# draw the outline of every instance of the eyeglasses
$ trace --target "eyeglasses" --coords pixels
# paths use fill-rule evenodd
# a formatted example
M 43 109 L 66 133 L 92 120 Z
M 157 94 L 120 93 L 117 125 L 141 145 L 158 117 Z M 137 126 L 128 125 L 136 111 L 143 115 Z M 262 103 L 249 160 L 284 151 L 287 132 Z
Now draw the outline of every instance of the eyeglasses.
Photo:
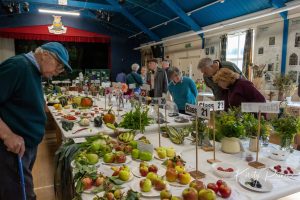
M 55 62 L 56 60 L 57 66 L 56 70 L 59 74 L 60 73 L 64 71 L 64 66 L 61 62 L 57 57 L 57 56 L 50 52 L 49 54 L 50 54 L 53 59 L 54 57 Z

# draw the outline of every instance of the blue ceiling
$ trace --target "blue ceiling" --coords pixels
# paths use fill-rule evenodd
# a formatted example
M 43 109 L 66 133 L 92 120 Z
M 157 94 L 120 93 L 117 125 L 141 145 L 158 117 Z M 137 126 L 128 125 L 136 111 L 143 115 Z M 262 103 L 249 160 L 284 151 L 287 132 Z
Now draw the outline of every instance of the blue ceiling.
M 219 22 L 237 17 L 273 7 L 274 4 L 278 5 L 283 5 L 287 2 L 293 0 L 226 0 L 222 3 L 215 0 L 125 0 L 125 3 L 119 4 L 117 0 L 68 0 L 68 6 L 57 6 L 58 0 L 26 0 L 22 1 L 12 0 L 0 0 L 4 4 L 11 2 L 23 2 L 25 1 L 30 3 L 30 13 L 36 13 L 38 8 L 51 8 L 67 10 L 80 10 L 82 18 L 92 18 L 98 21 L 100 25 L 106 26 L 115 32 L 118 32 L 124 36 L 133 38 L 137 40 L 146 41 L 158 40 L 176 34 L 192 30 L 196 30 L 199 28 Z M 96 17 L 98 10 L 110 10 L 113 19 L 109 22 Z M 185 14 L 203 6 L 206 7 L 194 12 L 189 16 Z M 4 10 L 0 8 L 0 16 L 6 15 Z M 167 23 L 164 22 L 178 17 L 177 19 Z M 163 25 L 150 29 L 152 27 L 163 23 Z M 138 33 L 143 32 L 142 35 Z

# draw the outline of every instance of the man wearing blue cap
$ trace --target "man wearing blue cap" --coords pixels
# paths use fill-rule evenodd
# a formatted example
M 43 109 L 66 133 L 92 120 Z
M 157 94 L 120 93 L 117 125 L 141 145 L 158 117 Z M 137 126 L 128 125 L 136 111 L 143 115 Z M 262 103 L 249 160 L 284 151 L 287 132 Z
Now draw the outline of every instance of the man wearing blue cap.
M 6 60 L 0 64 L 0 170 L 1 174 L 0 183 L 0 199 L 15 200 L 22 199 L 22 193 L 18 167 L 18 161 L 17 156 L 22 157 L 26 189 L 27 200 L 37 199 L 33 189 L 32 171 L 33 165 L 35 161 L 38 145 L 41 141 L 45 131 L 46 117 L 44 109 L 44 100 L 41 79 L 42 76 L 48 78 L 56 76 L 65 70 L 71 73 L 72 69 L 68 63 L 69 57 L 67 50 L 60 43 L 54 42 L 50 42 L 39 47 L 33 52 L 12 57 Z

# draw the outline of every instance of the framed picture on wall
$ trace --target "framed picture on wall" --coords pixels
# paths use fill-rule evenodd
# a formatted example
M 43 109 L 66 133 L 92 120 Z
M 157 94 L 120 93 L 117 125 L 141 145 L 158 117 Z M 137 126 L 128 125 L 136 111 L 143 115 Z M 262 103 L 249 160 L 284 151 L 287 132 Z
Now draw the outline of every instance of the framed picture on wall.
M 273 37 L 269 37 L 269 45 L 275 45 L 275 36 L 271 36 Z
M 263 54 L 264 52 L 264 48 L 262 47 L 261 46 L 258 50 L 258 54 Z
M 214 54 L 215 50 L 214 46 L 210 47 L 210 54 Z
M 296 33 L 295 38 L 295 47 L 300 47 L 300 33 Z
M 274 63 L 269 63 L 268 66 L 268 71 L 274 71 Z
M 205 54 L 208 55 L 209 55 L 210 49 L 208 48 L 205 49 Z

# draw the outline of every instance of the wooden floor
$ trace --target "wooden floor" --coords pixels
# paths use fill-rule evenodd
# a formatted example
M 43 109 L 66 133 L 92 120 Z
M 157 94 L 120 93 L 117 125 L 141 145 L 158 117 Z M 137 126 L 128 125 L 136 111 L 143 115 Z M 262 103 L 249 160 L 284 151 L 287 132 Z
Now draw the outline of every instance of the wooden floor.
M 35 191 L 37 195 L 37 200 L 55 200 L 54 189 L 53 185 L 54 165 L 53 161 L 55 152 L 58 147 L 56 139 L 55 128 L 53 127 L 47 130 L 44 138 L 42 142 L 39 146 L 37 156 L 36 162 L 33 169 L 33 176 L 35 188 Z M 300 200 L 300 192 L 280 199 L 279 200 Z

